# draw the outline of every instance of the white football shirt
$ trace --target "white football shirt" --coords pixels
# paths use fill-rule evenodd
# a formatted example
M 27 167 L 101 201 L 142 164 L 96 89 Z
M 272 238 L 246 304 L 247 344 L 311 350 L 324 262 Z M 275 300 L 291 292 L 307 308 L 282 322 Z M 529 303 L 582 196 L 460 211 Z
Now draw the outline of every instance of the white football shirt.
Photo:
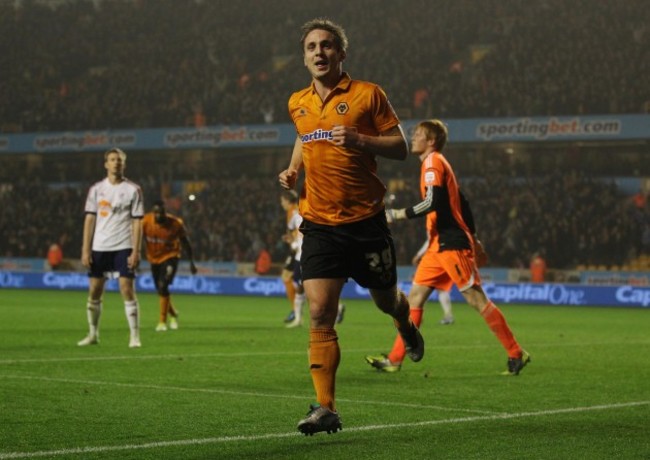
M 295 239 L 292 243 L 291 246 L 295 253 L 294 258 L 299 261 L 301 256 L 302 248 L 302 242 L 303 236 L 299 229 L 303 219 L 300 215 L 297 209 L 295 209 L 287 225 L 288 230 L 292 233 L 296 235 Z
M 89 190 L 85 206 L 85 213 L 96 214 L 96 220 L 92 246 L 93 251 L 113 251 L 132 248 L 132 219 L 144 217 L 143 197 L 141 189 L 138 185 L 126 179 L 117 184 L 112 184 L 107 177 L 105 179 L 92 185 Z

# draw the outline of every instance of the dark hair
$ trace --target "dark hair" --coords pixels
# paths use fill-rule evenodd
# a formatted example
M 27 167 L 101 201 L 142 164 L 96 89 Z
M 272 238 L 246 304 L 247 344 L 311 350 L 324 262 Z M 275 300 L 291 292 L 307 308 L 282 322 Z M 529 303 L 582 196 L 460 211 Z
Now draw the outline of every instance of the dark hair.
M 301 50 L 304 50 L 304 43 L 307 35 L 314 30 L 324 30 L 330 32 L 334 37 L 334 42 L 337 48 L 341 51 L 346 52 L 349 42 L 343 27 L 326 18 L 315 18 L 305 23 L 301 28 L 302 33 L 300 41 Z

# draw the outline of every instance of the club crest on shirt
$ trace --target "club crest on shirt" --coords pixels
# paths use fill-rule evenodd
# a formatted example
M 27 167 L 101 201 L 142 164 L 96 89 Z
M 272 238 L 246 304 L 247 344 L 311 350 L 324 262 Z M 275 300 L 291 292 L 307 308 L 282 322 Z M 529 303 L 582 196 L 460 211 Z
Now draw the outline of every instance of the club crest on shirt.
M 349 111 L 349 107 L 347 103 L 345 102 L 340 102 L 336 107 L 336 111 L 339 115 L 343 115 L 347 113 Z

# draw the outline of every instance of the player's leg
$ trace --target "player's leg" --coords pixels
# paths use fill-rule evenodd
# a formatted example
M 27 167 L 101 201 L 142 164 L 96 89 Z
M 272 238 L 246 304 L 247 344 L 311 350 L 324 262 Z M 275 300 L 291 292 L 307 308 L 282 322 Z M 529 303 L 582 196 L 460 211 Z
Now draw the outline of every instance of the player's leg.
M 85 346 L 99 343 L 99 323 L 102 311 L 102 296 L 104 288 L 105 280 L 103 277 L 89 277 L 89 294 L 86 306 L 89 329 L 88 335 L 78 342 L 78 346 Z
M 137 298 L 135 294 L 135 271 L 128 267 L 127 260 L 132 250 L 128 249 L 116 252 L 114 264 L 115 268 L 119 273 L 119 286 L 121 295 L 124 302 L 125 313 L 129 327 L 130 333 L 129 348 L 137 348 L 141 346 L 140 337 L 140 329 L 139 306 Z
M 167 319 L 169 307 L 169 297 L 164 294 L 164 264 L 155 264 L 151 263 L 151 272 L 152 278 L 155 284 L 159 302 L 159 320 L 155 330 L 157 332 L 162 332 L 167 331 Z
M 298 430 L 305 434 L 312 434 L 318 432 L 336 432 L 342 425 L 336 408 L 335 395 L 336 374 L 340 360 L 340 351 L 337 333 L 334 328 L 341 291 L 348 271 L 346 253 L 339 241 L 334 229 L 304 220 L 302 229 L 304 234 L 301 259 L 301 264 L 303 285 L 309 306 L 310 322 L 309 345 L 309 355 L 310 373 L 316 394 L 317 405 L 311 405 L 307 416 L 298 422 Z
M 492 301 L 488 299 L 480 285 L 476 284 L 461 292 L 469 304 L 480 313 L 488 326 L 500 342 L 507 353 L 508 357 L 506 375 L 518 375 L 521 370 L 530 362 L 530 355 L 524 350 L 521 347 L 515 338 L 502 312 Z
M 292 279 L 295 290 L 293 309 L 293 320 L 286 324 L 286 328 L 293 328 L 301 326 L 303 322 L 302 318 L 302 314 L 306 298 L 305 292 L 302 284 L 300 263 L 297 259 L 294 263 L 294 269 Z
M 102 311 L 102 296 L 104 291 L 105 279 L 104 272 L 112 270 L 110 254 L 102 252 L 92 251 L 91 256 L 91 265 L 88 272 L 89 280 L 89 293 L 86 308 L 89 327 L 89 331 L 88 335 L 78 342 L 78 346 L 85 346 L 99 343 L 99 323 Z
M 454 318 L 452 309 L 451 296 L 449 290 L 438 290 L 438 299 L 441 307 L 443 311 L 443 318 L 439 322 L 440 325 L 450 325 L 454 323 Z
M 338 309 L 336 320 L 336 324 L 339 324 L 343 322 L 344 317 L 346 309 L 346 308 L 345 304 L 340 301 L 339 300 Z
M 294 320 L 293 308 L 294 304 L 296 291 L 293 279 L 294 268 L 295 260 L 293 254 L 291 254 L 286 257 L 285 264 L 281 273 L 281 278 L 284 285 L 287 298 L 291 306 L 291 310 L 289 314 L 285 318 L 284 322 L 288 323 Z
M 173 283 L 178 268 L 179 258 L 172 258 L 165 261 L 165 275 L 163 287 L 163 294 L 167 299 L 167 310 L 169 321 L 169 328 L 173 330 L 178 330 L 178 312 L 174 306 L 171 298 L 170 287 Z
M 407 354 L 412 361 L 416 362 L 421 360 L 424 354 L 424 341 L 417 327 L 410 319 L 410 308 L 406 294 L 397 288 L 397 269 L 395 249 L 392 237 L 386 221 L 385 213 L 382 212 L 366 220 L 353 224 L 346 228 L 349 239 L 354 243 L 346 249 L 355 256 L 352 259 L 352 278 L 360 285 L 367 288 L 377 307 L 385 313 L 392 317 L 395 326 L 404 341 Z
M 486 323 L 501 343 L 508 355 L 508 369 L 505 373 L 509 375 L 517 375 L 530 360 L 530 356 L 520 346 L 516 340 L 500 309 L 491 301 L 487 297 L 482 289 L 480 275 L 476 266 L 471 250 L 456 250 L 439 253 L 441 262 L 465 299 L 484 319 Z
M 338 300 L 345 278 L 338 279 L 313 279 L 305 280 L 303 284 L 309 304 L 310 318 L 309 361 L 312 380 L 316 394 L 317 405 L 310 406 L 310 410 L 306 417 L 299 422 L 298 429 L 305 434 L 310 434 L 322 431 L 335 432 L 342 427 L 335 405 L 335 389 L 336 373 L 340 360 L 340 351 L 337 334 L 334 327 L 337 311 Z

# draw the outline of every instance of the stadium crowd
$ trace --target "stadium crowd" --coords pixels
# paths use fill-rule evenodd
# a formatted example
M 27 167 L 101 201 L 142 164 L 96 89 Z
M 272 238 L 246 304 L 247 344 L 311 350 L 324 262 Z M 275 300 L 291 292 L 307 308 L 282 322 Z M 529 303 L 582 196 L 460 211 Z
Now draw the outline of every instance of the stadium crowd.
M 533 253 L 543 251 L 550 268 L 569 269 L 581 264 L 612 266 L 621 265 L 642 254 L 650 254 L 650 210 L 646 200 L 635 202 L 612 183 L 575 171 L 553 173 L 534 176 L 509 176 L 496 162 L 486 166 L 485 176 L 460 178 L 461 186 L 470 200 L 481 240 L 490 254 L 490 266 L 524 268 Z M 254 262 L 262 247 L 270 250 L 274 262 L 282 263 L 286 249 L 281 238 L 285 228 L 284 214 L 279 204 L 279 191 L 275 175 L 255 176 L 223 172 L 220 178 L 205 179 L 205 186 L 194 201 L 173 199 L 168 202 L 168 209 L 184 218 L 189 231 L 196 261 L 225 261 Z M 43 257 L 52 241 L 60 243 L 66 258 L 79 259 L 85 195 L 90 182 L 54 188 L 43 182 L 21 179 L 9 190 L 0 190 L 0 257 Z M 393 225 L 399 264 L 407 266 L 425 239 L 424 221 L 415 219 Z M 392 205 L 403 206 L 420 201 L 416 180 L 401 180 L 403 186 L 393 194 Z M 150 178 L 141 181 L 147 208 L 160 196 L 161 184 Z M 128 178 L 146 177 L 146 172 L 131 170 Z
M 297 25 L 312 17 L 325 15 L 350 26 L 351 52 L 354 56 L 346 68 L 355 78 L 372 80 L 382 85 L 403 117 L 421 118 L 433 116 L 445 118 L 634 113 L 648 112 L 650 104 L 650 13 L 644 1 L 542 0 L 533 3 L 514 0 L 459 0 L 452 2 L 369 0 L 332 0 L 324 11 L 322 4 L 293 0 L 279 0 L 268 5 L 254 0 L 227 1 L 177 0 L 80 0 L 43 2 L 22 0 L 0 3 L 0 132 L 18 132 L 212 125 L 216 124 L 289 122 L 286 106 L 290 92 L 308 83 L 298 53 Z
M 403 119 L 642 113 L 650 110 L 650 13 L 644 1 L 542 0 L 533 3 L 516 0 L 459 0 L 452 2 L 369 0 L 332 0 L 324 14 L 322 5 L 298 0 L 281 0 L 268 4 L 254 0 L 83 0 L 53 1 L 20 0 L 0 3 L 0 132 L 21 132 L 289 122 L 286 105 L 289 93 L 308 84 L 297 50 L 299 39 L 295 32 L 303 21 L 322 14 L 349 26 L 351 63 L 344 68 L 355 78 L 381 83 Z M 551 268 L 569 268 L 579 264 L 615 266 L 650 250 L 650 218 L 647 204 L 636 205 L 613 184 L 571 169 L 511 175 L 497 164 L 486 166 L 480 175 L 461 177 L 461 184 L 470 198 L 481 237 L 490 254 L 492 266 L 523 267 L 534 252 L 543 251 Z M 198 261 L 254 261 L 260 249 L 266 246 L 278 263 L 285 251 L 280 237 L 284 226 L 275 176 L 195 165 L 192 173 L 207 184 L 194 202 L 184 201 L 175 209 L 186 221 Z M 0 189 L 0 256 L 43 257 L 51 242 L 60 242 L 66 258 L 79 258 L 84 195 L 98 170 L 72 178 L 70 161 L 26 178 L 19 163 L 6 162 L 0 175 L 5 184 Z M 408 264 L 424 238 L 423 222 L 411 221 L 394 226 L 400 265 Z M 162 179 L 152 177 L 147 170 L 128 167 L 126 175 L 142 185 L 148 206 L 161 195 Z M 394 204 L 409 205 L 419 199 L 412 172 L 397 178 L 405 185 L 394 192 Z M 190 166 L 178 164 L 177 171 Z

